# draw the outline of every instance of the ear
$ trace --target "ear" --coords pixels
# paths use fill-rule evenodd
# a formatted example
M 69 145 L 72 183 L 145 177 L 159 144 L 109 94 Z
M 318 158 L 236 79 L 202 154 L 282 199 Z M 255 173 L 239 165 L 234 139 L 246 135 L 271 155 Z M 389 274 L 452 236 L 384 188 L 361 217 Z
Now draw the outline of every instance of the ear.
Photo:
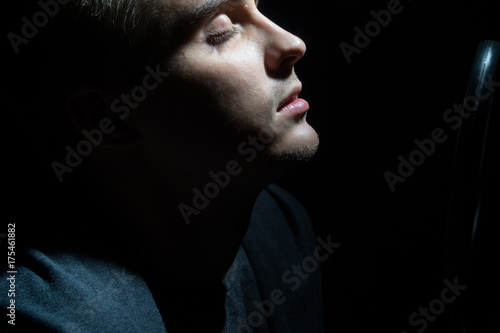
M 66 109 L 69 118 L 75 130 L 86 139 L 96 146 L 100 146 L 118 149 L 127 149 L 135 146 L 139 139 L 138 131 L 133 129 L 129 124 L 127 120 L 121 120 L 111 109 L 105 94 L 94 87 L 80 87 L 72 92 L 67 98 Z

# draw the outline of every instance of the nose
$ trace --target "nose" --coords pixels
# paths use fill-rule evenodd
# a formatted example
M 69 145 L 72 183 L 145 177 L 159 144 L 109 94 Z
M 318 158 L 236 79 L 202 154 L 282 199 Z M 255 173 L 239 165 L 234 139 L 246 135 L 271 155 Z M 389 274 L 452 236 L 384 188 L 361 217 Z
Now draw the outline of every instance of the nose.
M 268 75 L 279 78 L 285 78 L 291 75 L 295 64 L 306 53 L 306 46 L 303 40 L 280 27 L 266 18 L 264 18 L 263 27 L 265 30 L 265 50 L 264 61 Z

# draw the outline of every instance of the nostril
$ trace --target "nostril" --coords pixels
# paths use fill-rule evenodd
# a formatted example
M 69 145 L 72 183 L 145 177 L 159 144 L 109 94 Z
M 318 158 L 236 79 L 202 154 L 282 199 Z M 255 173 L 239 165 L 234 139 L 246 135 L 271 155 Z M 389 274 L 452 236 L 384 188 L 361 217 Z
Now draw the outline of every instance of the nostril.
M 268 66 L 266 66 L 267 72 L 269 76 L 277 78 L 285 78 L 290 76 L 293 72 L 294 66 L 302 57 L 304 53 L 298 54 L 289 54 L 285 56 L 281 55 L 277 57 L 277 51 L 267 53 L 269 58 L 268 62 Z

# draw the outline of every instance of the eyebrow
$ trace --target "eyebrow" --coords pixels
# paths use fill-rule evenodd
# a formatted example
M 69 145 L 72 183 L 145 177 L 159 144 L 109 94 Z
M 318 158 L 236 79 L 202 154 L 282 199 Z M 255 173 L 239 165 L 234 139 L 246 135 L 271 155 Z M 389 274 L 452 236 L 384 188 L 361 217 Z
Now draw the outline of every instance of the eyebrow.
M 188 13 L 186 15 L 182 21 L 186 24 L 185 25 L 191 26 L 196 24 L 211 16 L 215 12 L 222 6 L 230 2 L 237 3 L 241 3 L 246 0 L 205 0 L 202 4 L 192 10 Z M 259 0 L 255 0 L 255 2 L 258 6 Z
M 225 4 L 229 2 L 241 2 L 241 0 L 205 0 L 201 5 L 194 10 L 193 15 L 195 19 L 195 21 L 199 21 L 209 16 L 219 8 Z
M 197 24 L 210 16 L 219 8 L 225 4 L 229 2 L 241 1 L 243 0 L 205 0 L 202 4 L 186 12 L 184 12 L 178 20 L 178 26 L 184 28 L 188 28 Z

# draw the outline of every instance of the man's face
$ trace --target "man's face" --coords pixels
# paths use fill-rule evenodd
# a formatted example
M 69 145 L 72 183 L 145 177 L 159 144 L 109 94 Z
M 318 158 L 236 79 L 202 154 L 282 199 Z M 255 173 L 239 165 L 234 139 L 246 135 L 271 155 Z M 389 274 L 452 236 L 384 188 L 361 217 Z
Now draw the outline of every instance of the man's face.
M 305 53 L 306 47 L 302 40 L 280 28 L 260 13 L 254 0 L 221 1 L 217 0 L 174 0 L 168 4 L 177 15 L 196 19 L 186 37 L 168 60 L 170 76 L 164 92 L 157 94 L 154 111 L 145 112 L 146 136 L 150 137 L 149 143 L 158 141 L 176 145 L 176 151 L 213 151 L 216 157 L 230 150 L 234 152 L 240 143 L 251 135 L 266 139 L 261 142 L 265 147 L 261 154 L 269 160 L 307 160 L 317 151 L 318 135 L 306 121 L 307 102 L 297 97 L 301 90 L 301 83 L 295 74 L 293 66 Z M 185 14 L 194 12 L 205 13 L 201 18 Z

